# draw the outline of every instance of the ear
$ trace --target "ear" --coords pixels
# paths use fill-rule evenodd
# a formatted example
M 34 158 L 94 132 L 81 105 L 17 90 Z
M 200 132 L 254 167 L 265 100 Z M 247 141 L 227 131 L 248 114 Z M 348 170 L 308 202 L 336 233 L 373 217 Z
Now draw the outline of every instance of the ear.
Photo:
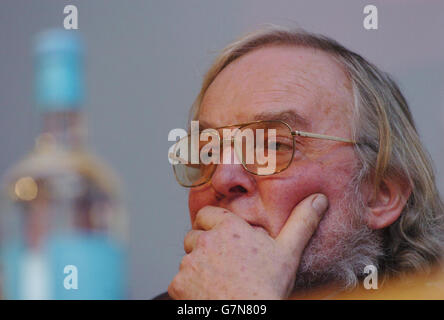
M 370 201 L 367 208 L 367 222 L 369 227 L 373 229 L 382 229 L 394 223 L 399 217 L 407 202 L 412 190 L 409 183 L 407 181 L 403 181 L 404 183 L 390 179 L 384 179 L 381 183 L 379 191 Z

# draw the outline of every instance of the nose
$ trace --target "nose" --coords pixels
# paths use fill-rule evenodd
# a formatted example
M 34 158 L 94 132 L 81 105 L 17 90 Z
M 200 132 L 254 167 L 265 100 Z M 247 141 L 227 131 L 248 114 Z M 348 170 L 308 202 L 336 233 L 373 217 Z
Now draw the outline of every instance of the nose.
M 252 194 L 255 184 L 255 180 L 242 166 L 237 159 L 233 148 L 224 148 L 221 162 L 217 167 L 211 179 L 211 184 L 216 191 L 225 198 L 232 199 L 244 195 Z

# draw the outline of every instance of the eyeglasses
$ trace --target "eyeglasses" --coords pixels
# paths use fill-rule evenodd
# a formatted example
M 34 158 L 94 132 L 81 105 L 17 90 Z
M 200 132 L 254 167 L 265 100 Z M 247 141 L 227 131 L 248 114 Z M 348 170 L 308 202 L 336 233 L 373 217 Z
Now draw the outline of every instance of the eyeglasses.
M 196 187 L 205 184 L 211 180 L 221 157 L 221 153 L 217 153 L 221 146 L 224 153 L 229 145 L 230 154 L 233 143 L 236 158 L 246 171 L 252 174 L 262 176 L 277 174 L 287 169 L 299 151 L 295 137 L 302 137 L 327 140 L 356 144 L 355 141 L 339 137 L 294 130 L 286 122 L 279 120 L 262 120 L 205 130 L 200 133 L 201 138 L 194 139 L 194 145 L 192 135 L 188 135 L 178 141 L 174 146 L 173 152 L 168 155 L 173 161 L 173 171 L 179 184 L 185 187 Z M 220 130 L 236 127 L 229 139 L 221 139 L 219 134 Z M 270 166 L 270 161 L 263 161 L 271 158 L 274 165 Z M 252 132 L 257 134 L 248 135 Z M 246 139 L 248 143 L 243 143 Z M 256 157 L 253 155 L 262 155 Z

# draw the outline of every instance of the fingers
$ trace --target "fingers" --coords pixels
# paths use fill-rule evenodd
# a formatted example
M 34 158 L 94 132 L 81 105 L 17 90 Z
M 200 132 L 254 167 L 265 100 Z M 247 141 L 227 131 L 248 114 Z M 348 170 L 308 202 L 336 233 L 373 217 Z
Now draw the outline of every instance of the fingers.
M 210 230 L 225 219 L 226 219 L 228 214 L 234 216 L 231 212 L 225 209 L 219 207 L 207 206 L 199 210 L 197 214 L 193 223 L 193 229 Z
M 187 254 L 191 252 L 195 247 L 199 237 L 200 236 L 205 232 L 201 230 L 190 230 L 185 237 L 184 242 L 184 249 Z
M 195 247 L 197 243 L 200 236 L 206 231 L 213 229 L 214 227 L 225 219 L 226 219 L 228 214 L 232 215 L 230 211 L 222 208 L 210 206 L 206 206 L 199 210 L 195 218 L 193 223 L 192 230 L 187 233 L 184 240 L 184 249 L 187 254 L 191 252 Z
M 328 206 L 328 200 L 326 196 L 322 194 L 314 194 L 301 201 L 292 211 L 284 226 L 277 237 L 276 240 L 281 247 L 289 249 L 289 251 L 298 262 L 304 249 L 317 228 L 320 221 Z

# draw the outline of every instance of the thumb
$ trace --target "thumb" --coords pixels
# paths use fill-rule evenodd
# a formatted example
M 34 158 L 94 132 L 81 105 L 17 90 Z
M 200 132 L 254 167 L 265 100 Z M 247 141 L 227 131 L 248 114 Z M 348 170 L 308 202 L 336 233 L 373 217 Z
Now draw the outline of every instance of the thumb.
M 328 200 L 326 196 L 322 194 L 313 194 L 302 201 L 293 209 L 283 228 L 281 230 L 276 240 L 281 248 L 285 248 L 298 262 L 304 249 L 317 228 L 321 219 L 328 207 Z

